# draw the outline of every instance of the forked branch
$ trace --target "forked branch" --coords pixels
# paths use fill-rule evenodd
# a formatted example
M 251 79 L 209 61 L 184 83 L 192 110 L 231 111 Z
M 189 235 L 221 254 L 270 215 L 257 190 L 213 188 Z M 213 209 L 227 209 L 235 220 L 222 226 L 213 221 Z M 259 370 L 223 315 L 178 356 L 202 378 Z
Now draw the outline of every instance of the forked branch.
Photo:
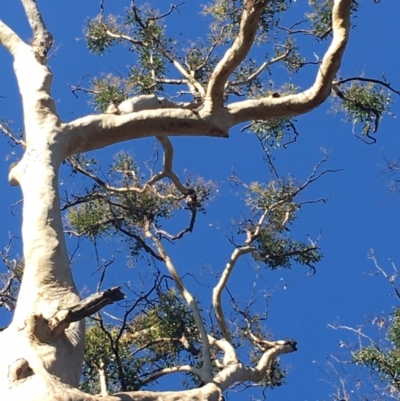
M 267 119 L 287 117 L 306 113 L 317 107 L 326 100 L 330 93 L 333 81 L 341 63 L 342 58 L 348 39 L 350 28 L 350 13 L 352 0 L 335 0 L 332 13 L 332 20 L 333 38 L 331 44 L 325 54 L 318 71 L 314 84 L 308 89 L 298 94 L 283 96 L 278 98 L 266 97 L 258 99 L 248 100 L 233 103 L 227 107 L 233 120 L 232 125 L 251 120 L 263 120 Z
M 247 381 L 260 382 L 266 375 L 276 358 L 280 355 L 297 351 L 297 343 L 294 341 L 286 341 L 280 340 L 271 342 L 271 347 L 264 352 L 256 366 L 252 367 L 245 366 L 239 363 L 227 367 L 217 374 L 214 379 L 214 382 L 218 384 L 222 392 L 235 383 Z

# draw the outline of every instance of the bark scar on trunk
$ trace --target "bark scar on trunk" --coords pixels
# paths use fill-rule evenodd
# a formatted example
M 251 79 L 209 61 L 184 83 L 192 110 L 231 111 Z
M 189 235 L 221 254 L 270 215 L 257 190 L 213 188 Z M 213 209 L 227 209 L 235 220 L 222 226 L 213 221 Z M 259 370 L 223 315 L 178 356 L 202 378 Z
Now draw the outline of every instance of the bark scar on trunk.
M 26 360 L 22 358 L 18 359 L 9 366 L 8 377 L 9 382 L 10 384 L 20 380 L 22 380 L 28 377 L 33 375 L 33 371 Z

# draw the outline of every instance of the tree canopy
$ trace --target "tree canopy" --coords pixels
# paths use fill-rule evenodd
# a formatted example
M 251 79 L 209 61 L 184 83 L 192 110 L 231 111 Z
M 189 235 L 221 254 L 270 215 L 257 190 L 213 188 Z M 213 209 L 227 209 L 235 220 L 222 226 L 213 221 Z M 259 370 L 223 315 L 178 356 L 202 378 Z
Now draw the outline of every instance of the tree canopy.
M 22 0 L 23 9 L 0 20 L 0 43 L 11 57 L 23 108 L 23 123 L 15 103 L 7 101 L 14 84 L 4 83 L 4 118 L 0 124 L 6 140 L 15 149 L 6 153 L 9 183 L 22 188 L 23 208 L 15 202 L 11 213 L 22 211 L 22 249 L 17 238 L 5 239 L 3 286 L 0 290 L 0 305 L 12 314 L 1 333 L 0 387 L 8 400 L 122 400 L 179 399 L 218 400 L 223 394 L 246 390 L 257 396 L 290 380 L 297 356 L 315 366 L 322 320 L 310 324 L 314 313 L 336 328 L 341 324 L 332 321 L 347 304 L 339 299 L 336 280 L 346 289 L 364 282 L 351 269 L 353 263 L 363 263 L 358 252 L 371 230 L 384 236 L 399 222 L 380 211 L 365 209 L 380 202 L 375 185 L 365 192 L 379 158 L 391 173 L 397 163 L 388 161 L 397 139 L 388 139 L 389 155 L 368 148 L 392 126 L 393 100 L 398 93 L 392 66 L 375 56 L 372 68 L 363 49 L 361 65 L 356 65 L 358 49 L 347 42 L 363 23 L 365 9 L 378 10 L 385 5 L 363 4 L 349 0 L 309 1 L 308 5 L 286 0 L 215 1 L 206 5 L 180 4 L 156 6 L 135 1 L 120 8 L 103 0 L 98 7 L 77 4 L 77 10 L 56 10 L 54 5 Z M 354 349 L 346 343 L 354 362 L 378 372 L 378 383 L 388 383 L 383 398 L 397 395 L 397 312 L 395 308 L 384 349 L 372 342 Z M 326 239 L 324 223 L 335 225 L 343 240 Z M 321 264 L 332 271 L 317 289 Z M 378 225 L 379 215 L 391 220 L 389 231 Z M 360 301 L 362 292 L 355 290 L 346 302 Z M 335 126 L 330 112 L 349 123 Z M 306 339 L 306 354 L 291 354 L 301 348 L 301 339 Z M 345 199 L 330 207 L 332 193 Z M 30 31 L 14 21 L 28 20 Z M 343 152 L 340 158 L 331 157 L 331 149 Z M 91 16 L 79 22 L 75 12 Z M 375 163 L 374 170 L 366 168 L 365 160 Z M 331 398 L 344 397 L 341 387 Z M 393 16 L 398 4 L 387 6 Z M 342 376 L 333 367 L 334 381 Z M 348 269 L 331 267 L 342 262 Z M 21 196 L 14 191 L 6 200 Z M 358 173 L 368 177 L 356 182 Z M 385 241 L 389 250 L 395 239 Z M 381 388 L 373 381 L 372 392 Z

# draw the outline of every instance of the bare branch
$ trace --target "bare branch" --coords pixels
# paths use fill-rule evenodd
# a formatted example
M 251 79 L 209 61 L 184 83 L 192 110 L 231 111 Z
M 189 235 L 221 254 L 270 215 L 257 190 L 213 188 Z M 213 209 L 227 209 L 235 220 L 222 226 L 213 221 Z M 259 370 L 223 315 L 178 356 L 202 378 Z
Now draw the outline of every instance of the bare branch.
M 151 186 L 162 179 L 169 176 L 163 171 L 153 176 L 141 186 L 117 187 L 110 185 L 101 179 L 95 174 L 88 170 L 83 168 L 80 164 L 76 162 L 73 158 L 69 157 L 67 160 L 75 170 L 91 179 L 108 192 L 121 194 L 126 193 L 133 192 L 141 194 L 151 189 L 153 193 L 161 199 L 172 198 L 179 200 L 179 197 L 172 194 L 162 195 L 155 190 Z M 80 197 L 78 196 L 74 196 L 75 201 L 66 201 L 66 204 L 62 206 L 61 210 L 64 210 L 70 207 L 96 199 L 105 199 L 108 195 L 101 193 L 93 193 L 91 194 Z M 187 193 L 187 188 L 181 184 L 181 186 Z M 179 181 L 179 180 L 176 176 L 176 180 Z
M 181 183 L 179 179 L 173 171 L 172 166 L 174 154 L 174 150 L 171 142 L 168 137 L 162 137 L 157 136 L 157 139 L 163 147 L 164 153 L 163 172 L 158 174 L 171 179 L 177 189 L 183 194 L 188 194 L 188 189 Z M 153 177 L 153 179 L 149 180 L 148 185 L 152 185 L 155 181 L 157 176 Z
M 334 325 L 328 324 L 328 328 L 329 327 L 336 330 L 341 329 L 347 330 L 355 333 L 361 337 L 362 337 L 366 339 L 372 344 L 379 349 L 379 345 L 369 336 L 362 332 L 361 328 L 356 329 L 356 328 L 351 327 L 342 325 Z
M 350 78 L 340 79 L 338 81 L 334 81 L 333 84 L 335 84 L 339 86 L 345 83 L 355 81 L 365 82 L 369 82 L 377 84 L 387 88 L 388 89 L 394 93 L 398 95 L 400 95 L 400 90 L 397 90 L 392 87 L 390 83 L 386 82 L 386 80 L 380 80 L 371 78 L 359 77 L 348 77 Z
M 80 321 L 86 317 L 90 316 L 94 314 L 104 307 L 118 301 L 125 299 L 125 296 L 120 289 L 120 287 L 114 287 L 109 289 L 93 294 L 80 302 L 80 303 L 72 307 L 68 307 L 70 322 Z
M 286 52 L 277 57 L 270 60 L 271 61 L 266 61 L 255 71 L 244 80 L 243 81 L 239 81 L 227 82 L 226 87 L 229 88 L 236 86 L 239 86 L 248 84 L 256 78 L 267 68 L 273 64 L 274 64 L 285 59 L 289 56 L 291 50 L 287 50 Z
M 275 25 L 277 28 L 286 32 L 290 35 L 298 34 L 302 34 L 314 36 L 321 40 L 325 38 L 326 36 L 332 32 L 332 28 L 331 27 L 326 30 L 323 34 L 319 35 L 313 30 L 309 29 L 303 29 L 299 28 L 295 29 L 294 28 L 306 22 L 308 22 L 308 20 L 303 20 L 293 24 L 289 27 L 284 27 L 279 25 L 279 21 L 275 22 Z
M 25 142 L 23 139 L 19 138 L 16 137 L 11 131 L 8 126 L 8 123 L 4 122 L 5 121 L 0 121 L 0 131 L 2 131 L 4 135 L 10 139 L 14 144 L 15 145 L 22 145 L 23 148 L 27 147 L 26 146 Z
M 164 259 L 151 248 L 140 236 L 136 234 L 126 230 L 119 225 L 115 225 L 116 228 L 124 234 L 128 236 L 129 237 L 134 238 L 141 247 L 154 258 L 160 261 L 164 261 Z
M 325 163 L 328 161 L 329 155 L 327 155 L 315 165 L 311 173 L 305 182 L 297 188 L 297 190 L 293 193 L 293 197 L 296 196 L 311 184 L 316 181 L 321 177 L 326 174 L 330 173 L 334 173 L 342 171 L 342 169 L 334 169 L 336 170 L 329 169 L 319 172 L 320 167 Z
M 193 231 L 196 219 L 197 213 L 197 208 L 194 204 L 194 206 L 190 208 L 191 214 L 191 216 L 190 221 L 188 226 L 180 231 L 176 234 L 172 235 L 164 230 L 157 229 L 156 232 L 160 235 L 172 241 L 174 241 L 182 238 L 184 235 Z
M 119 287 L 115 287 L 92 295 L 76 305 L 59 311 L 52 317 L 48 319 L 41 315 L 33 314 L 28 317 L 26 321 L 27 331 L 32 333 L 32 336 L 42 343 L 49 344 L 62 335 L 71 323 L 83 320 L 84 318 L 96 313 L 102 308 L 117 301 L 124 299 L 125 295 L 121 292 Z
M 390 284 L 397 297 L 400 299 L 400 292 L 398 288 L 395 283 L 395 280 L 398 276 L 398 272 L 395 265 L 394 265 L 392 261 L 392 266 L 395 272 L 395 274 L 391 276 L 388 275 L 384 269 L 381 268 L 376 258 L 372 249 L 370 251 L 369 260 L 370 258 L 373 262 L 376 268 L 384 277 Z

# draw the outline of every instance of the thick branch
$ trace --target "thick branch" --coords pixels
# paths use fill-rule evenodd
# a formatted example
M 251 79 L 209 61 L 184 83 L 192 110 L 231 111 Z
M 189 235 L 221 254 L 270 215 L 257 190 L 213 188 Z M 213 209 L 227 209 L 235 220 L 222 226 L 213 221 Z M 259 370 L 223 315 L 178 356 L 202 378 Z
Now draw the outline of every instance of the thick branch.
M 325 54 L 317 74 L 314 84 L 308 89 L 298 94 L 285 96 L 278 98 L 265 97 L 260 99 L 249 100 L 233 103 L 227 107 L 233 120 L 230 126 L 243 122 L 251 120 L 263 120 L 273 118 L 280 118 L 303 114 L 317 107 L 326 100 L 330 93 L 333 80 L 340 66 L 342 57 L 347 43 L 350 29 L 350 12 L 352 0 L 335 0 L 332 15 L 333 38 L 330 46 Z
M 47 54 L 51 47 L 53 42 L 53 38 L 50 32 L 47 30 L 44 22 L 35 0 L 21 0 L 26 13 L 28 20 L 33 32 L 33 38 L 32 47 L 37 57 L 40 62 L 44 63 Z
M 116 143 L 155 135 L 160 136 L 181 136 L 185 135 L 194 136 L 228 137 L 226 127 L 221 126 L 222 122 L 206 113 L 202 114 L 193 111 L 182 109 L 159 109 L 157 110 L 147 110 L 121 115 L 111 115 L 107 114 L 87 116 L 76 120 L 68 124 L 65 128 L 64 132 L 69 145 L 66 156 L 97 149 Z
M 247 381 L 259 382 L 264 378 L 271 366 L 275 358 L 280 355 L 297 351 L 296 342 L 294 341 L 276 341 L 272 343 L 272 347 L 263 353 L 256 367 L 250 368 L 239 363 L 228 367 L 224 369 L 215 376 L 214 381 L 220 388 L 222 392 L 235 383 Z
M 1 44 L 14 56 L 15 56 L 19 48 L 24 47 L 28 47 L 28 45 L 10 28 L 0 20 L 0 44 Z
M 79 321 L 98 312 L 102 308 L 115 302 L 125 299 L 125 296 L 120 289 L 120 287 L 115 287 L 93 294 L 80 302 L 80 303 L 74 306 L 68 308 L 70 321 L 72 322 Z
M 308 90 L 296 95 L 290 95 L 279 98 L 270 97 L 233 103 L 227 109 L 220 112 L 215 112 L 214 104 L 221 105 L 226 83 L 231 73 L 247 54 L 253 42 L 258 20 L 266 0 L 258 2 L 247 0 L 245 4 L 239 36 L 215 69 L 209 83 L 207 99 L 210 107 L 206 107 L 198 112 L 180 109 L 169 109 L 147 110 L 120 116 L 109 115 L 89 116 L 76 120 L 68 125 L 66 130 L 70 135 L 68 155 L 95 149 L 126 140 L 150 136 L 156 134 L 160 136 L 171 135 L 200 135 L 216 137 L 226 137 L 229 128 L 244 121 L 284 117 L 301 114 L 309 111 L 321 104 L 329 96 L 333 79 L 340 65 L 342 56 L 348 39 L 351 0 L 335 0 L 332 16 L 333 40 L 321 63 L 315 82 Z
M 207 87 L 206 102 L 210 102 L 211 108 L 218 107 L 222 107 L 225 87 L 229 77 L 245 58 L 252 47 L 256 34 L 260 17 L 262 12 L 270 0 L 245 0 L 243 7 L 243 11 L 238 34 L 230 49 L 229 48 L 223 57 L 214 69 Z
M 217 360 L 215 361 L 218 367 L 221 368 L 225 368 L 231 365 L 234 365 L 239 363 L 236 353 L 235 349 L 231 343 L 224 339 L 218 340 L 217 340 L 211 336 L 208 336 L 209 342 L 211 346 L 215 346 L 221 350 L 224 354 L 222 364 Z
M 23 359 L 19 359 L 11 365 L 9 369 L 8 380 L 10 384 L 11 391 L 10 392 L 11 396 L 6 400 L 22 400 L 27 399 L 27 394 L 33 394 L 30 398 L 35 401 L 52 401 L 56 400 L 81 401 L 188 401 L 221 401 L 221 391 L 216 384 L 211 383 L 199 388 L 189 390 L 179 391 L 154 392 L 150 391 L 138 391 L 122 392 L 106 396 L 86 394 L 76 388 L 71 387 L 61 382 L 56 378 L 48 373 L 43 367 L 31 366 L 27 360 Z

